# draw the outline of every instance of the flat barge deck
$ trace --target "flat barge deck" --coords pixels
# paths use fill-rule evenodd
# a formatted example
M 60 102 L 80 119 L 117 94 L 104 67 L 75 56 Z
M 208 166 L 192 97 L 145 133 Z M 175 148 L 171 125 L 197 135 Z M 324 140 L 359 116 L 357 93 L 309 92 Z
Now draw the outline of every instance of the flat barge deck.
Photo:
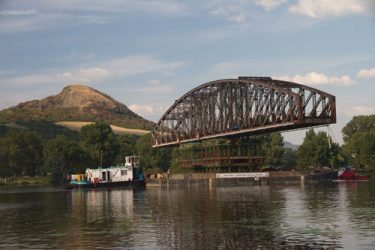
M 302 173 L 298 171 L 272 171 L 268 172 L 260 172 L 238 173 L 201 173 L 179 174 L 158 174 L 157 178 L 148 178 L 146 181 L 146 186 L 149 187 L 181 186 L 200 185 L 220 186 L 237 185 L 275 184 L 287 184 L 310 183 L 325 181 L 331 181 L 337 179 L 338 176 L 336 171 L 320 173 Z

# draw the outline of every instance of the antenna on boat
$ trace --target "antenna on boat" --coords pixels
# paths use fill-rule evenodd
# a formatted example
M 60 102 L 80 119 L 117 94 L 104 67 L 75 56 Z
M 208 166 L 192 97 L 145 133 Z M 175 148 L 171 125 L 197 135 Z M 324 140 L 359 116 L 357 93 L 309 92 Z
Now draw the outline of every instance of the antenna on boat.
M 333 134 L 333 132 L 329 126 L 328 124 L 327 126 L 327 137 L 329 148 L 331 152 L 330 151 L 331 156 L 333 154 L 332 151 L 332 142 L 334 142 Z M 330 159 L 330 164 L 333 169 L 334 167 L 334 166 L 331 160 Z M 332 139 L 333 141 L 331 141 Z
M 100 152 L 101 162 L 100 166 L 102 167 L 103 163 L 102 165 L 103 161 L 103 151 L 101 150 Z
M 327 127 L 327 132 L 330 138 L 329 143 L 330 149 L 331 147 L 331 143 L 334 142 L 332 143 L 337 143 L 336 139 L 335 138 L 334 134 L 330 126 L 328 124 Z
M 329 148 L 332 149 L 331 141 L 331 137 L 329 131 L 329 125 L 327 125 L 328 135 L 327 137 L 328 141 Z

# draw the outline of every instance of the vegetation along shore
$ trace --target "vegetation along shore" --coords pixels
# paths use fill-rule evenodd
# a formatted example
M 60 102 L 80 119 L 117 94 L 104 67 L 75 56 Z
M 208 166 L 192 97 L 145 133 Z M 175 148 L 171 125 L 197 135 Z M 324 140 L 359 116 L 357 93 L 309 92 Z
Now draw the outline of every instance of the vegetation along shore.
M 83 172 L 86 168 L 107 167 L 124 161 L 124 156 L 131 155 L 139 155 L 141 159 L 141 165 L 146 175 L 158 173 L 188 173 L 197 170 L 180 164 L 187 157 L 185 152 L 190 152 L 189 157 L 194 158 L 199 152 L 184 150 L 187 146 L 154 149 L 151 145 L 151 135 L 152 123 L 135 114 L 124 105 L 104 94 L 88 87 L 76 86 L 68 86 L 58 95 L 38 101 L 27 102 L 0 112 L 0 185 L 50 184 L 62 182 L 68 174 Z M 303 171 L 313 169 L 317 170 L 325 168 L 337 169 L 350 165 L 356 168 L 358 172 L 375 176 L 375 115 L 356 116 L 342 129 L 344 145 L 337 145 L 328 134 L 322 131 L 316 132 L 312 129 L 308 130 L 302 144 L 297 148 L 286 147 L 281 134 L 277 133 L 243 139 L 240 143 L 257 143 L 257 155 L 263 159 L 251 169 L 257 171 L 266 169 L 281 170 L 296 170 Z M 94 113 L 110 113 L 114 115 L 103 115 L 96 120 L 76 121 L 80 114 L 86 114 L 85 118 L 96 117 Z M 216 170 L 212 168 L 204 168 L 199 171 L 209 172 Z M 85 100 L 84 105 L 78 100 Z
M 141 156 L 143 167 L 147 175 L 160 172 L 185 173 L 191 170 L 181 168 L 178 163 L 179 148 L 152 149 L 151 144 L 151 134 L 141 136 L 133 135 L 115 135 L 108 123 L 98 122 L 82 127 L 81 132 L 75 136 L 71 136 L 59 133 L 53 138 L 45 139 L 43 135 L 36 132 L 22 129 L 12 129 L 1 127 L 0 148 L 0 185 L 31 184 L 46 184 L 50 182 L 60 182 L 69 174 L 75 172 L 83 172 L 86 167 L 109 166 L 123 161 L 123 156 L 135 154 Z M 264 163 L 258 169 L 274 166 L 279 166 L 286 170 L 294 169 L 302 171 L 312 167 L 331 167 L 340 168 L 346 165 L 356 166 L 357 171 L 372 175 L 374 171 L 375 161 L 374 157 L 375 131 L 369 128 L 375 119 L 375 115 L 354 117 L 343 129 L 345 144 L 341 146 L 332 142 L 325 132 L 316 132 L 312 129 L 308 130 L 301 146 L 296 150 L 283 148 L 283 137 L 278 133 L 261 137 L 262 145 L 261 150 L 264 157 Z

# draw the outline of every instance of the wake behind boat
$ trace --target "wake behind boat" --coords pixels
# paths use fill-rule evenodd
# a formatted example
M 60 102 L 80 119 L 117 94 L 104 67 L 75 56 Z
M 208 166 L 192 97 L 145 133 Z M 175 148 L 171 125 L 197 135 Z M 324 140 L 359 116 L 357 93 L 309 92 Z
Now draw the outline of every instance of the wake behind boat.
M 93 169 L 87 168 L 84 174 L 72 174 L 70 177 L 71 180 L 67 188 L 95 188 L 106 187 L 110 188 L 115 187 L 138 186 L 144 186 L 145 182 L 144 175 L 141 167 L 139 163 L 140 157 L 136 156 L 127 156 L 124 163 L 114 166 L 107 168 L 103 168 Z

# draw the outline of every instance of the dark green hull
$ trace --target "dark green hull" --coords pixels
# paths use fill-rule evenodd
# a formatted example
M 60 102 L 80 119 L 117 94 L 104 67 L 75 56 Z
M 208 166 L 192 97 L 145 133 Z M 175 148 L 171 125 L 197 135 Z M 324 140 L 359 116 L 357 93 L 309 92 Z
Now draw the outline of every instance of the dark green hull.
M 145 181 L 143 180 L 135 180 L 131 181 L 112 182 L 98 183 L 91 183 L 85 184 L 87 183 L 77 184 L 71 183 L 67 184 L 65 188 L 70 189 L 87 189 L 106 188 L 113 188 L 130 187 L 128 188 L 137 187 L 145 187 Z

